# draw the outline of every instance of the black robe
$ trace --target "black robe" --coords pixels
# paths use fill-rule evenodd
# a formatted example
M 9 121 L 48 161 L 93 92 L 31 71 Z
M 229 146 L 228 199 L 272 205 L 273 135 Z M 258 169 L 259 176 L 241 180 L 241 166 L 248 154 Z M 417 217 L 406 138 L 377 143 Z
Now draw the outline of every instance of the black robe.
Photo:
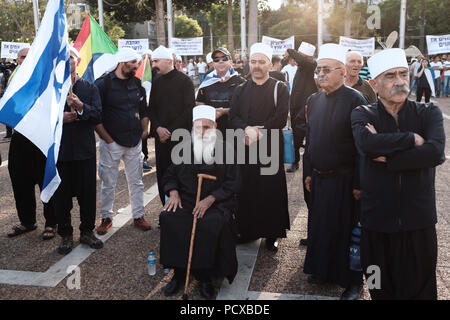
M 363 279 L 361 274 L 359 279 L 354 279 L 349 267 L 349 250 L 352 226 L 355 226 L 355 202 L 351 191 L 358 185 L 356 172 L 357 153 L 353 139 L 350 119 L 352 110 L 359 106 L 367 103 L 366 99 L 357 91 L 344 85 L 327 96 L 326 92 L 317 93 L 311 96 L 307 103 L 308 109 L 307 117 L 308 121 L 307 142 L 304 160 L 305 174 L 312 177 L 310 200 L 310 224 L 308 228 L 308 244 L 304 268 L 304 273 L 316 275 L 323 280 L 345 287 Z
M 156 129 L 161 126 L 167 128 L 172 134 L 174 130 L 182 128 L 190 131 L 192 128 L 192 110 L 195 104 L 193 83 L 187 75 L 175 69 L 164 75 L 159 76 L 154 82 L 152 88 L 149 104 L 149 113 L 151 125 L 150 135 L 155 138 L 155 150 L 158 186 L 161 202 L 165 203 L 162 181 L 165 172 L 171 163 L 171 154 L 172 148 L 179 142 L 173 142 L 169 140 L 164 143 L 160 142 Z
M 262 85 L 258 85 L 251 79 L 237 88 L 232 100 L 229 123 L 233 129 L 244 129 L 248 126 L 262 126 L 266 129 L 278 129 L 279 137 L 278 158 L 279 166 L 275 175 L 261 175 L 261 168 L 270 166 L 261 164 L 258 155 L 258 164 L 243 164 L 241 170 L 242 190 L 238 195 L 238 212 L 236 216 L 238 224 L 238 229 L 242 238 L 249 240 L 261 238 L 286 238 L 286 229 L 290 228 L 286 179 L 284 168 L 284 149 L 283 136 L 281 130 L 286 124 L 289 105 L 289 93 L 287 87 L 283 84 L 278 84 L 278 91 L 277 106 L 275 106 L 274 95 L 275 79 L 270 78 Z M 268 130 L 268 139 L 269 145 L 267 150 L 271 150 L 271 134 Z M 248 147 L 246 147 L 247 157 L 248 161 Z
M 185 269 L 187 265 L 193 220 L 192 212 L 195 206 L 198 183 L 197 174 L 202 173 L 217 176 L 217 181 L 203 180 L 202 187 L 201 200 L 209 195 L 213 195 L 217 199 L 202 218 L 197 220 L 197 224 L 191 268 L 195 270 L 207 270 L 213 276 L 227 277 L 231 284 L 237 272 L 237 260 L 235 248 L 235 241 L 234 214 L 236 210 L 235 194 L 239 187 L 239 180 L 238 167 L 234 165 L 181 164 L 177 165 L 172 164 L 166 171 L 163 181 L 163 191 L 168 197 L 171 190 L 178 190 L 183 208 L 179 208 L 174 212 L 163 211 L 160 216 L 160 252 L 161 264 L 169 268 L 180 268 Z

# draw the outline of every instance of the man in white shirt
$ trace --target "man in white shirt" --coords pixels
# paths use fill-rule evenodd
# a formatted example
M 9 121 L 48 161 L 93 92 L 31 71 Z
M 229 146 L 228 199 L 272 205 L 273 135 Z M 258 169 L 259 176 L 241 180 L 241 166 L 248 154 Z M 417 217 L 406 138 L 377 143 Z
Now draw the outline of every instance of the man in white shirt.
M 448 97 L 448 95 L 450 88 L 450 61 L 448 61 L 447 56 L 448 55 L 442 55 L 441 59 L 443 64 L 444 79 L 443 86 L 443 96 Z
M 417 72 L 421 65 L 421 60 L 424 58 L 420 55 L 416 58 L 415 62 L 412 63 L 410 68 L 411 80 L 410 91 L 408 96 L 409 98 L 409 96 L 415 87 L 417 83 Z
M 193 81 L 196 74 L 196 67 L 194 62 L 193 59 L 190 59 L 187 67 L 188 75 L 191 79 Z
M 288 75 L 287 76 L 289 83 L 289 93 L 291 94 L 292 89 L 295 76 L 298 67 L 297 66 L 296 62 L 293 58 L 289 58 L 289 62 L 281 71 Z
M 203 82 L 204 79 L 206 74 L 207 68 L 208 67 L 206 63 L 205 63 L 201 57 L 200 57 L 197 65 L 199 77 L 200 83 Z
M 434 84 L 435 88 L 436 96 L 438 99 L 440 96 L 440 80 L 441 72 L 443 65 L 441 61 L 439 56 L 435 56 L 433 60 L 430 64 L 430 65 L 433 69 L 435 74 Z

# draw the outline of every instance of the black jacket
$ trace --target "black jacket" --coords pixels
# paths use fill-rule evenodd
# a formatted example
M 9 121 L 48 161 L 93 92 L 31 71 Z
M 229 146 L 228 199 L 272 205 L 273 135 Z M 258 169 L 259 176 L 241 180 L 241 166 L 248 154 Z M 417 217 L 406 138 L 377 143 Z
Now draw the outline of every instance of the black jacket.
M 352 111 L 352 128 L 355 141 L 360 157 L 360 178 L 362 195 L 361 206 L 361 222 L 364 228 L 374 231 L 388 233 L 422 229 L 433 225 L 437 223 L 435 197 L 435 167 L 445 161 L 444 149 L 445 145 L 445 137 L 442 114 L 439 108 L 432 104 L 425 104 L 406 100 L 405 104 L 398 114 L 398 125 L 380 101 L 371 105 L 361 106 Z M 414 133 L 418 134 L 424 138 L 425 142 L 422 146 L 415 147 Z M 365 127 L 368 122 L 377 129 L 377 134 L 372 134 Z M 386 156 L 386 163 L 373 161 L 380 156 Z
M 58 161 L 69 161 L 90 159 L 96 157 L 96 145 L 94 131 L 95 126 L 101 122 L 101 116 L 102 108 L 98 88 L 80 77 L 73 86 L 73 93 L 84 103 L 82 115 L 78 115 L 78 121 L 63 124 L 62 134 L 60 147 Z M 64 111 L 71 111 L 66 102 Z

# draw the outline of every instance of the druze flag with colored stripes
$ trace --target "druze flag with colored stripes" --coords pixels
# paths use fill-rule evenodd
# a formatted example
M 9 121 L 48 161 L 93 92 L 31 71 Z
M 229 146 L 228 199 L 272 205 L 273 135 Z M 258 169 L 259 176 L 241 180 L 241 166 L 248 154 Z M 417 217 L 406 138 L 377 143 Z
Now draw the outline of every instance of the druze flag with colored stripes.
M 113 67 L 116 63 L 113 55 L 117 52 L 117 48 L 111 40 L 91 15 L 88 13 L 76 40 L 74 46 L 80 53 L 81 61 L 77 69 L 77 73 L 86 80 L 92 83 L 98 78 Z
M 148 103 L 150 95 L 152 83 L 152 70 L 150 61 L 146 55 L 144 60 L 136 72 L 136 77 L 140 79 L 142 87 L 144 87 L 146 91 L 147 100 L 147 104 Z
M 27 138 L 40 149 L 47 158 L 41 198 L 43 202 L 48 202 L 58 187 L 61 180 L 56 167 L 62 133 L 63 115 L 64 106 L 71 83 L 70 72 L 70 60 L 66 18 L 63 0 L 49 0 L 44 16 L 35 39 L 24 61 L 13 77 L 3 97 L 0 101 L 0 122 L 6 124 Z

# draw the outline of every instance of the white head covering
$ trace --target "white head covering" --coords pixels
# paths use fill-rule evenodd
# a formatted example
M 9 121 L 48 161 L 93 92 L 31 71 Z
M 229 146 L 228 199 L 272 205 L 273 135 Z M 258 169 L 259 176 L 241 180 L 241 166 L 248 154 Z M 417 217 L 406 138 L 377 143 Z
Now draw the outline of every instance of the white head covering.
M 333 59 L 338 61 L 344 64 L 345 66 L 346 62 L 346 57 L 347 49 L 344 47 L 337 44 L 329 43 L 321 46 L 319 50 L 319 53 L 317 61 L 321 60 L 322 59 Z
M 211 63 L 213 62 L 212 57 L 212 52 L 208 53 L 206 56 L 206 60 L 207 64 Z
M 176 57 L 176 61 L 182 61 L 182 57 L 181 56 L 177 54 Z
M 298 47 L 298 51 L 308 56 L 314 56 L 315 50 L 316 52 L 316 47 L 313 45 L 306 42 L 302 42 L 299 48 Z
M 69 46 L 70 52 L 71 53 L 77 57 L 75 58 L 80 58 L 80 55 L 78 50 L 72 46 L 71 45 Z
M 250 53 L 250 59 L 254 54 L 259 53 L 260 53 L 268 57 L 269 61 L 271 61 L 272 60 L 273 50 L 269 45 L 262 43 L 255 43 L 251 46 Z
M 195 121 L 199 119 L 207 119 L 211 120 L 215 122 L 216 120 L 216 111 L 214 107 L 207 105 L 200 105 L 193 108 L 193 121 Z
M 153 51 L 149 49 L 145 49 L 147 50 L 143 50 L 141 53 L 141 55 L 148 55 L 146 54 L 151 55 L 152 55 Z
M 167 59 L 172 60 L 173 58 L 173 57 L 170 51 L 165 47 L 161 45 L 154 51 L 153 50 L 152 59 Z
M 397 48 L 393 48 L 391 49 L 387 49 L 380 52 L 376 54 L 369 58 L 367 62 L 371 76 L 374 79 L 379 75 L 388 70 L 393 68 L 402 67 L 407 68 L 409 67 L 407 62 L 406 55 L 403 49 Z
M 124 62 L 128 62 L 133 60 L 137 60 L 139 61 L 141 60 L 141 56 L 139 56 L 135 50 L 131 48 L 125 47 L 118 49 L 118 50 L 115 55 L 116 58 L 118 63 Z

